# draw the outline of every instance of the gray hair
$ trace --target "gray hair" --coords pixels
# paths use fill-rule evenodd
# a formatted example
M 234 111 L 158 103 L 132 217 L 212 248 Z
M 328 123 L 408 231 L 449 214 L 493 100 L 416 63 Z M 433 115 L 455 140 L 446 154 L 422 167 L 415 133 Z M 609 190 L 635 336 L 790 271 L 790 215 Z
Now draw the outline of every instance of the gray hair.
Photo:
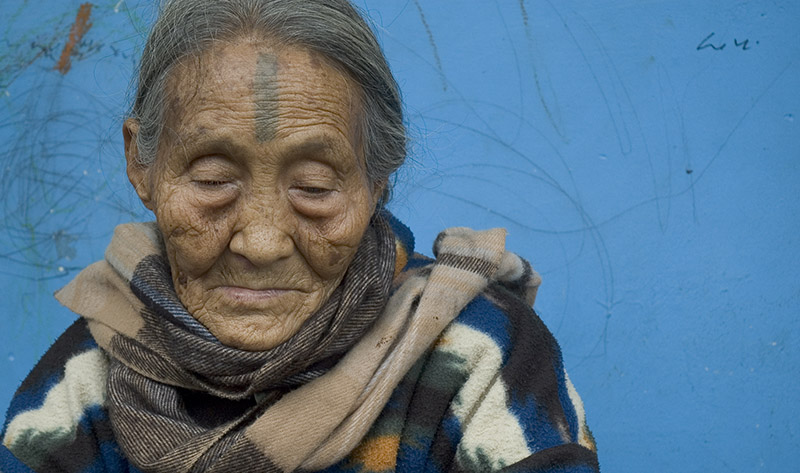
M 164 124 L 166 82 L 172 68 L 184 58 L 198 56 L 220 41 L 230 40 L 252 33 L 290 45 L 302 46 L 322 55 L 344 70 L 361 87 L 363 105 L 361 130 L 367 175 L 372 183 L 387 182 L 381 204 L 385 204 L 389 197 L 390 187 L 389 178 L 404 162 L 406 155 L 406 131 L 403 123 L 402 104 L 399 89 L 373 32 L 355 7 L 347 0 L 166 0 L 150 33 L 141 58 L 135 96 L 129 116 L 140 123 L 136 140 L 141 164 L 149 166 L 155 159 Z

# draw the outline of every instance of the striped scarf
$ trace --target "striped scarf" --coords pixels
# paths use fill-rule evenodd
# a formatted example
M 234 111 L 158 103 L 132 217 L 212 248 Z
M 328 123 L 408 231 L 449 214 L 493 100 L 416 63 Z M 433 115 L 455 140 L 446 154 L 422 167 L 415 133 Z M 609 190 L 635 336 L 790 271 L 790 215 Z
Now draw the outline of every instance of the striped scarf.
M 130 461 L 145 472 L 227 472 L 320 470 L 337 462 L 353 450 L 377 418 L 395 387 L 454 317 L 493 279 L 516 286 L 532 302 L 539 279 L 523 259 L 504 251 L 505 230 L 479 232 L 458 228 L 441 233 L 435 244 L 436 263 L 399 274 L 404 262 L 397 262 L 391 231 L 380 216 L 370 226 L 340 288 L 295 336 L 274 349 L 259 353 L 241 351 L 219 344 L 184 311 L 172 288 L 160 238 L 154 225 L 134 224 L 119 226 L 103 261 L 93 264 L 56 295 L 63 304 L 87 318 L 93 336 L 112 358 L 109 379 L 109 411 L 117 439 Z M 188 397 L 202 395 L 232 404 L 237 414 L 223 419 L 202 419 L 190 413 Z M 395 289 L 391 297 L 387 296 L 393 273 Z

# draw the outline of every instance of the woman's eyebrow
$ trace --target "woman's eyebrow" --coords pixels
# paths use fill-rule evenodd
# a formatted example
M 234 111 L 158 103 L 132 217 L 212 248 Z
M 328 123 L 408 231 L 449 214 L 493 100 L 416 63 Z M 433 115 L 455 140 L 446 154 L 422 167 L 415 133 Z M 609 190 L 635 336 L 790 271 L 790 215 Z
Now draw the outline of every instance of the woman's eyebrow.
M 226 154 L 235 154 L 246 151 L 246 147 L 240 144 L 228 137 L 222 136 L 208 136 L 207 132 L 199 131 L 193 131 L 180 137 L 183 147 L 187 152 L 187 154 L 195 154 L 199 152 L 222 152 Z
M 304 139 L 304 140 L 291 143 L 284 149 L 284 152 L 294 155 L 301 154 L 316 154 L 334 148 L 333 144 L 330 139 L 323 137 L 317 137 L 319 136 L 308 139 Z
M 354 167 L 359 165 L 355 152 L 347 143 L 341 142 L 334 137 L 327 135 L 318 135 L 288 143 L 278 151 L 283 157 L 291 159 L 299 159 L 306 158 L 317 161 L 332 167 L 339 173 L 346 173 L 351 171 Z

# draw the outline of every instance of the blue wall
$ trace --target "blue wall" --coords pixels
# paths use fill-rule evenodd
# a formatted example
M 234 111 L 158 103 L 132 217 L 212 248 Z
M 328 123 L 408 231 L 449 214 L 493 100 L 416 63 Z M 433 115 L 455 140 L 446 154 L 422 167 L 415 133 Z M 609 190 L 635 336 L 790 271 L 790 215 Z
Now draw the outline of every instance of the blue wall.
M 508 227 L 510 248 L 527 256 L 544 276 L 536 308 L 562 344 L 566 365 L 586 404 L 605 471 L 795 472 L 799 438 L 800 240 L 800 3 L 788 0 L 739 2 L 671 0 L 359 1 L 374 21 L 405 95 L 413 144 L 410 162 L 398 178 L 392 210 L 412 227 L 426 252 L 438 231 L 447 226 Z M 7 295 L 0 313 L 0 404 L 4 405 L 33 363 L 70 320 L 49 295 L 89 262 L 100 258 L 115 223 L 147 217 L 125 182 L 119 132 L 128 78 L 152 12 L 148 2 L 97 0 L 91 15 L 92 27 L 73 51 L 72 67 L 66 75 L 54 70 L 78 10 L 78 1 L 25 2 L 5 0 L 0 8 L 4 31 L 0 51 L 0 154 L 2 161 L 3 226 L 0 235 L 0 285 Z

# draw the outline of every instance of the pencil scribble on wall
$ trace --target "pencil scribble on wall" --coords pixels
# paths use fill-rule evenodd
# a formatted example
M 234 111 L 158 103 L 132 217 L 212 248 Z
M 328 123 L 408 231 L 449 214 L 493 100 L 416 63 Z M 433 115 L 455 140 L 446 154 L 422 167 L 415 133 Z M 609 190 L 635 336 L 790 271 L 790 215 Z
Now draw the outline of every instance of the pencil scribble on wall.
M 131 38 L 144 28 L 138 11 L 127 9 L 122 2 L 78 3 L 74 1 L 51 3 L 45 9 L 37 2 L 24 1 L 2 7 L 9 15 L 3 25 L 0 54 L 0 132 L 4 138 L 0 144 L 0 154 L 4 157 L 0 192 L 2 196 L 3 245 L 0 251 L 0 272 L 33 282 L 65 277 L 82 268 L 90 255 L 80 255 L 81 241 L 98 237 L 94 229 L 112 213 L 131 216 L 139 212 L 118 197 L 116 181 L 121 169 L 120 152 L 109 147 L 124 103 L 124 96 L 114 92 L 108 78 L 96 73 L 87 60 L 112 61 L 129 70 L 136 52 L 116 44 L 120 37 Z

